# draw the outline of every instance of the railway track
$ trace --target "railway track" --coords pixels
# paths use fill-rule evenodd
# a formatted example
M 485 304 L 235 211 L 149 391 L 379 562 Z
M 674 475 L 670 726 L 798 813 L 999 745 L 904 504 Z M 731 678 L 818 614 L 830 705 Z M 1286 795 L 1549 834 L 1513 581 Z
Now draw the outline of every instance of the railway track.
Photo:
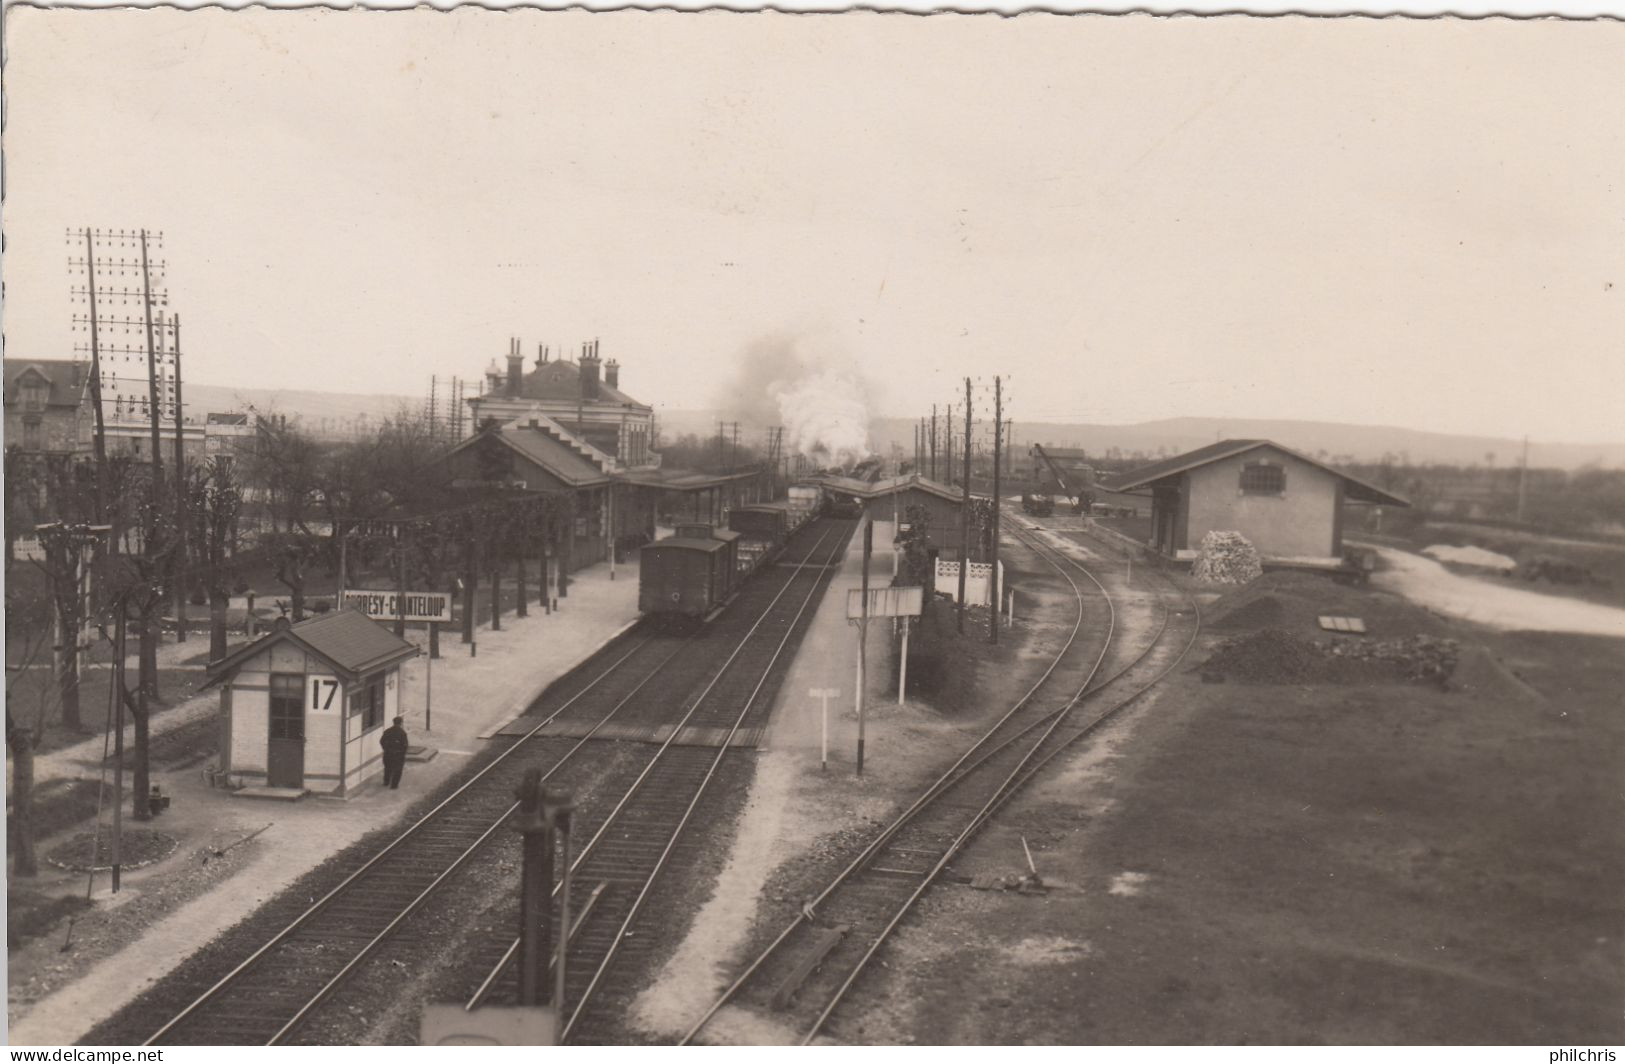
M 814 897 L 789 924 L 742 972 L 685 1034 L 680 1044 L 692 1043 L 725 1005 L 784 1013 L 797 1024 L 803 1045 L 820 1035 L 899 924 L 992 815 L 1052 760 L 1125 708 L 1143 697 L 1184 658 L 1199 631 L 1200 616 L 1193 599 L 1179 608 L 1165 599 L 1159 625 L 1148 642 L 1108 675 L 1102 675 L 1117 616 L 1105 583 L 1072 557 L 1044 543 L 1016 521 L 1009 526 L 1071 585 L 1082 609 L 1084 591 L 1069 573 L 1079 573 L 1098 588 L 1108 605 L 1107 639 L 1083 678 L 1071 691 L 1055 695 L 1050 682 L 1060 661 L 1074 646 L 1077 629 L 1040 679 L 1020 700 Z
M 827 573 L 827 559 L 850 537 L 851 523 L 828 523 L 760 612 L 683 638 L 643 634 L 599 657 L 595 668 L 574 671 L 539 700 L 540 719 L 477 770 L 463 784 L 160 1026 L 144 1044 L 282 1044 L 293 1040 L 327 1000 L 419 911 L 445 882 L 485 850 L 518 806 L 514 796 L 526 769 L 540 766 L 545 779 L 592 760 L 595 734 L 627 718 L 645 724 L 671 712 L 672 694 L 693 689 L 685 682 L 711 669 L 715 658 L 694 651 L 696 639 L 734 640 L 737 644 L 671 733 L 675 740 L 683 727 L 708 718 L 699 711 L 731 696 L 739 681 L 730 677 L 759 661 L 763 643 L 773 648 L 762 684 L 801 615 L 785 605 L 809 597 L 802 589 L 819 586 Z M 648 831 L 640 822 L 646 805 L 632 802 L 633 793 L 670 796 L 699 785 L 694 749 L 666 741 L 611 810 L 585 809 L 582 818 L 608 843 L 592 855 L 607 865 Z M 547 738 L 546 728 L 568 719 L 578 723 L 573 741 Z M 615 898 L 581 908 L 577 912 L 613 913 Z
M 761 642 L 755 661 L 735 668 L 724 668 L 690 705 L 652 759 L 609 815 L 590 828 L 588 842 L 572 863 L 571 926 L 571 942 L 559 1041 L 599 1041 L 620 1028 L 621 1016 L 613 1003 L 618 960 L 639 960 L 658 938 L 638 923 L 661 875 L 667 870 L 710 787 L 742 732 L 764 726 L 780 678 L 791 662 L 785 651 L 807 622 L 835 561 L 846 547 L 844 534 L 812 568 L 798 565 L 793 581 L 801 590 L 782 597 L 775 608 L 783 614 L 780 638 Z M 511 938 L 467 1003 L 467 1008 L 514 1001 L 518 984 L 513 962 L 519 942 Z M 681 745 L 676 741 L 685 733 L 707 736 L 704 745 Z

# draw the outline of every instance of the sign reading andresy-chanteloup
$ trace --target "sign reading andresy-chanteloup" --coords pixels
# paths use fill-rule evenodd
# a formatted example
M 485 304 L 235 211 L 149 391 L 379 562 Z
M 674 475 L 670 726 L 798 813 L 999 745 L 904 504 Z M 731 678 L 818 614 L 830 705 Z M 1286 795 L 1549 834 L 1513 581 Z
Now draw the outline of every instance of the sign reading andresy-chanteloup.
M 400 615 L 401 605 L 405 606 L 405 620 L 449 623 L 452 619 L 451 610 L 452 594 L 443 592 L 356 590 L 345 590 L 341 596 L 342 609 L 359 609 L 368 616 L 374 618 L 395 619 Z

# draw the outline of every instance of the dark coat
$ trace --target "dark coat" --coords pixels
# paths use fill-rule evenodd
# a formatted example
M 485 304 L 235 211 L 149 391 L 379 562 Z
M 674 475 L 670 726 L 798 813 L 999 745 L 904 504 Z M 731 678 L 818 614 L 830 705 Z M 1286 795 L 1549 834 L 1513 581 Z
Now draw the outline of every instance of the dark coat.
M 380 740 L 384 755 L 386 759 L 404 759 L 409 743 L 407 732 L 404 728 L 398 725 L 393 725 L 383 732 Z

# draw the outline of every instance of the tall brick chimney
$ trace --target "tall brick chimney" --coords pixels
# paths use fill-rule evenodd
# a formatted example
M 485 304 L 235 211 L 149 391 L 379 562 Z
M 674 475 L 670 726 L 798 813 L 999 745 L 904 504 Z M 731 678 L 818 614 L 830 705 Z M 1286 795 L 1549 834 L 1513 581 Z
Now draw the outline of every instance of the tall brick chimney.
M 509 396 L 517 398 L 522 395 L 523 359 L 519 337 L 511 338 L 507 361 L 507 391 Z
M 611 388 L 618 389 L 618 381 L 619 365 L 617 361 L 613 358 L 604 365 L 604 379 L 606 384 Z
M 580 368 L 580 376 L 581 394 L 583 399 L 594 400 L 600 397 L 600 379 L 601 361 L 597 352 L 597 341 L 590 341 L 584 345 Z

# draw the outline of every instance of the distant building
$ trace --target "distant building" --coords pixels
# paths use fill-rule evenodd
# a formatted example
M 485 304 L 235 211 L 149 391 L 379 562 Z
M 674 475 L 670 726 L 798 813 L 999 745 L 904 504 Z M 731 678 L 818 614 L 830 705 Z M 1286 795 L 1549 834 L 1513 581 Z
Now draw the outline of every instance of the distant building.
M 1035 444 L 1029 447 L 1032 480 L 1039 485 L 1038 491 L 1050 494 L 1075 494 L 1093 486 L 1096 474 L 1093 462 L 1084 449 Z M 1057 468 L 1066 481 L 1065 491 L 1057 482 L 1056 474 Z
M 69 359 L 9 359 L 4 360 L 5 445 L 33 455 L 87 455 L 94 452 L 95 418 L 90 388 L 90 361 Z M 102 405 L 106 450 L 110 456 L 127 455 L 143 462 L 151 458 L 151 426 L 148 397 L 126 383 L 104 389 Z M 195 416 L 184 417 L 181 431 L 184 454 L 187 460 L 232 450 L 231 437 L 254 435 L 251 415 L 238 413 L 209 413 L 201 424 Z M 172 460 L 175 434 L 173 400 L 164 401 L 162 389 L 159 402 L 161 461 Z
M 1400 507 L 1411 505 L 1405 499 L 1274 442 L 1261 439 L 1228 439 L 1138 468 L 1102 484 L 1111 491 L 1151 495 L 1153 528 L 1147 544 L 1172 559 L 1193 559 L 1204 535 L 1210 531 L 1236 531 L 1247 538 L 1267 562 L 1331 562 L 1341 558 L 1344 502 Z
M 71 454 L 91 450 L 94 424 L 89 395 L 88 364 L 77 360 L 13 359 L 4 359 L 4 437 L 6 447 L 18 447 L 29 454 Z
M 549 358 L 545 347 L 527 374 L 517 339 L 510 346 L 505 368 L 494 360 L 486 370 L 483 394 L 468 398 L 474 430 L 490 420 L 503 423 L 539 415 L 566 429 L 575 440 L 586 444 L 610 459 L 610 472 L 659 467 L 661 457 L 654 449 L 654 410 L 619 390 L 619 365 L 613 358 L 606 364 L 601 361 L 595 342 L 586 346 L 579 361 Z

